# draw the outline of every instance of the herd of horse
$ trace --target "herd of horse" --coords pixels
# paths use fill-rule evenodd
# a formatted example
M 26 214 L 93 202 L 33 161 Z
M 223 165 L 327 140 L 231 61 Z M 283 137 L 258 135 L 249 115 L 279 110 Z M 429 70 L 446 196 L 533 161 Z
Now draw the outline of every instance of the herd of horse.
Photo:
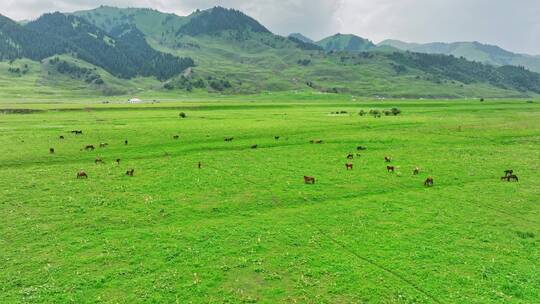
M 515 175 L 513 170 L 505 170 L 505 175 L 501 177 L 501 181 L 506 181 L 510 182 L 513 181 L 518 182 L 519 178 Z M 316 178 L 312 176 L 304 176 L 304 184 L 316 184 Z M 424 186 L 431 187 L 434 185 L 434 179 L 430 175 L 424 182 Z M 78 179 L 84 178 L 88 178 L 88 174 L 84 171 L 80 171 L 76 174 Z M 80 150 L 91 151 L 96 149 L 94 145 L 90 144 L 85 146 Z M 396 167 L 392 165 L 387 165 L 386 168 L 388 173 L 395 173 Z M 354 165 L 350 162 L 345 164 L 346 171 L 353 170 Z M 125 174 L 133 178 L 135 170 L 133 169 L 128 169 Z M 97 157 L 94 162 L 96 165 L 104 163 L 103 158 Z M 310 140 L 310 144 L 322 144 L 323 140 L 318 139 L 316 140 Z M 83 130 L 74 130 L 70 133 L 77 135 L 83 135 Z M 392 157 L 385 155 L 384 160 L 387 164 L 392 162 Z M 420 168 L 417 167 L 413 169 L 413 175 L 420 175 Z M 358 151 L 363 151 L 367 150 L 367 147 L 363 146 L 359 146 L 355 149 Z M 232 142 L 235 137 L 225 137 L 224 142 Z M 346 158 L 350 160 L 354 159 L 354 153 L 349 153 Z M 99 147 L 104 148 L 108 147 L 108 143 L 100 143 Z M 48 153 L 54 154 L 56 149 L 50 148 Z M 250 147 L 253 149 L 257 149 L 259 145 L 255 144 Z M 202 169 L 202 163 L 198 161 L 198 169 Z M 172 139 L 179 140 L 179 135 L 174 135 Z M 118 157 L 115 161 L 118 166 L 121 160 Z M 279 140 L 281 136 L 274 136 L 274 140 Z M 66 139 L 62 134 L 59 138 L 60 140 Z M 129 144 L 127 138 L 124 142 L 125 146 Z M 356 155 L 361 156 L 358 152 Z

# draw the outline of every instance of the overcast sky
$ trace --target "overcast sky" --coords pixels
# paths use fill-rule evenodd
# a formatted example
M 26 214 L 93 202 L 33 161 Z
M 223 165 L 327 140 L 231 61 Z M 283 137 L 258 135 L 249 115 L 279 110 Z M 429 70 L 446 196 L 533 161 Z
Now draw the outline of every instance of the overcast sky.
M 512 51 L 535 54 L 540 54 L 540 0 L 101 0 L 1 0 L 0 13 L 17 20 L 36 18 L 44 12 L 59 11 L 65 12 L 93 8 L 101 4 L 122 7 L 149 7 L 162 11 L 185 15 L 198 8 L 203 9 L 218 5 L 239 9 L 258 20 L 264 25 L 277 34 L 286 35 L 292 32 L 300 32 L 315 40 L 337 33 L 352 33 L 378 42 L 390 38 L 412 42 L 455 41 L 480 41 L 486 43 L 495 44 Z

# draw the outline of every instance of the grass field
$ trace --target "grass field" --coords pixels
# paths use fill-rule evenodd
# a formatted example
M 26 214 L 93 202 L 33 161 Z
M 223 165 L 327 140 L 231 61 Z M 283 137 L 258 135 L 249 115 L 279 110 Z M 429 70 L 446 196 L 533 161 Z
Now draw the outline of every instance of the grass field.
M 141 105 L 84 103 L 0 104 L 1 109 L 25 108 L 37 110 L 26 114 L 4 112 L 0 118 L 0 303 L 445 303 L 539 303 L 540 292 L 540 102 L 528 103 L 524 100 L 472 101 L 464 100 L 442 101 L 370 101 L 293 99 L 284 102 L 268 97 L 232 97 L 219 102 L 204 100 Z M 401 108 L 402 115 L 378 118 L 357 116 L 358 110 Z M 360 144 L 368 148 L 353 159 L 354 171 L 345 171 L 346 156 Z M 520 179 L 517 183 L 500 182 L 505 169 L 513 169 Z M 110 146 L 86 152 L 81 150 L 84 145 L 106 142 Z M 386 172 L 385 156 L 392 156 L 396 173 Z M 428 189 L 422 185 L 427 176 L 434 176 L 435 186 Z M 303 175 L 316 176 L 316 185 L 304 185 Z M 81 169 L 88 173 L 89 179 L 75 179 Z M 103 157 L 104 165 L 94 165 L 95 157 Z M 68 131 L 81 129 L 85 134 L 74 136 Z M 135 169 L 134 177 L 124 176 L 129 168 Z M 411 175 L 416 166 L 422 168 L 419 176 Z M 323 144 L 309 144 L 312 139 L 323 139 Z M 187 118 L 179 119 L 179 112 L 187 112 Z M 224 137 L 235 137 L 233 142 L 224 142 Z M 336 111 L 348 111 L 342 115 L 331 115 Z

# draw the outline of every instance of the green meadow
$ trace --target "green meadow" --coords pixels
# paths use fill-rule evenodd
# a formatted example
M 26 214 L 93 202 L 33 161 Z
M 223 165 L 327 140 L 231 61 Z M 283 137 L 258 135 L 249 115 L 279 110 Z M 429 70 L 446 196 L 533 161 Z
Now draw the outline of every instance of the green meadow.
M 130 105 L 117 96 L 104 105 L 105 96 L 90 100 L 50 99 L 38 103 L 38 93 L 28 92 L 28 99 L 15 101 L 9 92 L 0 107 L 0 303 L 506 303 L 539 303 L 540 287 L 540 100 L 373 100 L 329 94 L 314 95 L 286 93 L 239 96 L 202 95 L 175 101 L 173 95 L 159 95 L 160 103 Z M 359 110 L 400 108 L 399 116 L 359 116 Z M 500 179 L 506 169 L 513 169 L 520 182 L 505 182 Z M 387 173 L 384 156 L 391 156 L 395 173 Z M 303 176 L 316 177 L 315 185 L 304 184 Z M 422 185 L 429 175 L 435 180 L 433 188 Z M 78 171 L 87 172 L 88 179 L 76 179 Z M 351 161 L 355 169 L 347 171 L 344 165 Z M 124 174 L 128 169 L 135 169 L 133 178 Z M 82 150 L 85 145 L 97 146 L 93 151 Z M 70 130 L 83 130 L 83 135 L 70 134 Z M 95 158 L 103 158 L 104 164 L 94 164 Z M 311 144 L 310 140 L 323 140 L 322 144 Z M 368 150 L 356 151 L 361 144 Z M 417 166 L 421 174 L 412 175 Z

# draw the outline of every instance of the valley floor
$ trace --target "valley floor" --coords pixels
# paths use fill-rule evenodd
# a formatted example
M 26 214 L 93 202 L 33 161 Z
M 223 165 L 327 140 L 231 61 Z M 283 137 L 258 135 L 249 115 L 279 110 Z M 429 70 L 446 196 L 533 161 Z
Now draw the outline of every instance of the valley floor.
M 540 102 L 529 103 L 524 100 L 389 101 L 273 100 L 271 96 L 263 100 L 249 98 L 223 101 L 175 102 L 136 105 L 84 103 L 0 104 L 0 280 L 0 303 L 242 303 L 537 303 L 540 296 L 540 161 Z M 398 116 L 358 116 L 359 110 L 386 109 L 397 107 L 403 112 Z M 520 182 L 501 182 L 505 169 L 513 169 Z M 388 174 L 384 157 L 391 156 L 395 172 Z M 315 185 L 304 185 L 304 175 L 316 177 Z M 434 177 L 434 187 L 428 188 L 422 184 L 428 176 Z M 88 179 L 76 179 L 76 173 L 82 170 L 88 174 Z M 84 145 L 96 145 L 94 151 L 83 151 Z M 349 161 L 355 166 L 351 172 L 344 168 Z M 128 169 L 135 169 L 133 178 L 125 175 Z M 411 174 L 416 166 L 422 170 L 418 176 Z M 83 135 L 70 134 L 70 130 L 83 130 Z M 95 158 L 102 158 L 105 164 L 94 164 Z M 310 140 L 322 140 L 323 144 L 311 144 Z M 226 143 L 224 137 L 235 137 Z

